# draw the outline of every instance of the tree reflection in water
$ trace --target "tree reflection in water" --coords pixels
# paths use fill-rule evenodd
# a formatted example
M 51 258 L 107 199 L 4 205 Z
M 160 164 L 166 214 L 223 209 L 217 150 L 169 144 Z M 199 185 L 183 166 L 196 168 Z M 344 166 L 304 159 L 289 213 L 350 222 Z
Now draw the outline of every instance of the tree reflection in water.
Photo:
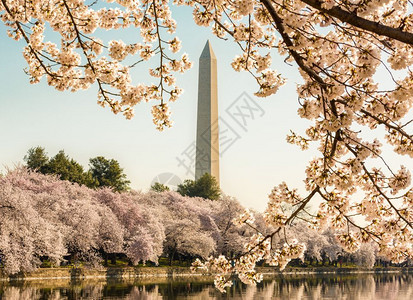
M 144 283 L 140 282 L 108 281 L 94 282 L 82 281 L 72 282 L 66 285 L 52 285 L 53 281 L 37 284 L 33 282 L 15 283 L 0 283 L 0 300 L 18 300 L 103 299 L 123 299 L 127 300 L 138 299 L 191 299 L 195 300 L 212 299 L 366 299 L 407 300 L 413 299 L 413 274 L 385 274 L 381 275 L 363 274 L 350 274 L 348 275 L 307 275 L 299 276 L 287 275 L 265 280 L 256 286 L 247 286 L 235 280 L 233 287 L 228 289 L 226 294 L 220 294 L 214 287 L 212 282 L 186 281 L 169 281 L 161 283 Z

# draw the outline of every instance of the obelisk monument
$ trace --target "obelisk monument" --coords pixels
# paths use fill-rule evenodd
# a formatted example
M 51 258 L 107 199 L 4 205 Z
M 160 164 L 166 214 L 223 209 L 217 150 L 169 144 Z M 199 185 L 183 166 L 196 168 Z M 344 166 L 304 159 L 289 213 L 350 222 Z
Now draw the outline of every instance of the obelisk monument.
M 217 81 L 217 62 L 216 57 L 208 40 L 199 59 L 199 71 L 198 94 L 197 123 L 196 152 L 195 180 L 207 173 L 215 177 L 219 185 L 219 140 L 218 117 L 218 104 Z

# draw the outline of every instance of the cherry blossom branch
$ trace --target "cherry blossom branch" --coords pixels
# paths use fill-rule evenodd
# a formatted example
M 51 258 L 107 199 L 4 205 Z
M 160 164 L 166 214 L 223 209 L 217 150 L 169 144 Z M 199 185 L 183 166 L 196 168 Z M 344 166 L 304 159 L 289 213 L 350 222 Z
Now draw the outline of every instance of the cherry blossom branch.
M 379 124 L 385 125 L 386 128 L 387 126 L 390 130 L 391 129 L 395 130 L 408 139 L 413 142 L 413 136 L 404 131 L 401 127 L 392 125 L 388 122 L 379 118 L 380 117 L 375 116 L 369 112 L 364 109 L 361 109 L 360 112 L 375 120 Z
M 163 72 L 163 60 L 164 54 L 162 45 L 162 41 L 160 33 L 158 18 L 157 13 L 157 9 L 155 3 L 155 1 L 152 1 L 152 4 L 154 16 L 156 27 L 156 33 L 158 41 L 158 46 L 160 53 L 159 52 L 160 58 L 159 69 L 161 70 L 159 71 L 160 81 L 158 87 L 160 87 L 161 106 L 163 103 L 163 91 L 164 93 L 163 81 L 164 77 Z
M 379 158 L 386 167 L 390 172 L 394 177 L 395 175 L 395 174 L 388 163 L 386 161 L 383 156 L 378 153 L 375 150 L 368 147 L 362 143 L 354 139 L 350 136 L 346 134 L 345 137 L 345 138 L 350 140 L 354 143 L 365 149 L 366 149 L 372 153 Z M 345 144 L 349 147 L 352 147 L 348 144 Z
M 301 0 L 301 1 L 318 10 L 328 15 L 336 18 L 341 21 L 362 29 L 373 33 L 391 38 L 407 44 L 413 45 L 413 34 L 409 32 L 404 31 L 399 28 L 395 28 L 384 25 L 377 22 L 371 21 L 358 16 L 353 12 L 349 12 L 342 9 L 338 6 L 334 6 L 329 9 L 323 8 L 323 2 L 316 0 Z
M 31 52 L 35 57 L 47 75 L 54 76 L 56 75 L 52 73 L 50 73 L 49 69 L 45 66 L 43 62 L 39 57 L 37 51 L 34 50 L 30 44 L 30 41 L 20 23 L 21 22 L 15 21 L 14 20 L 14 24 L 16 24 L 17 28 L 22 35 L 28 46 Z M 7 13 L 13 18 L 15 18 L 14 17 L 5 0 L 1 0 L 3 5 L 5 8 Z
M 413 223 L 408 221 L 400 212 L 394 205 L 393 202 L 389 198 L 376 183 L 370 172 L 368 170 L 363 162 L 362 163 L 362 167 L 365 173 L 376 190 L 382 197 L 386 199 L 387 202 L 395 212 L 409 227 L 413 229 Z M 349 145 L 345 144 L 346 148 L 355 156 L 357 157 L 357 154 Z
M 366 229 L 365 227 L 361 227 L 351 220 L 350 216 L 347 215 L 342 212 L 340 207 L 336 205 L 332 206 L 345 218 L 347 223 L 352 225 L 353 227 L 357 228 L 361 231 L 367 232 L 366 233 L 370 236 L 372 236 L 380 240 L 380 236 L 371 231 Z M 332 201 L 324 195 L 320 190 L 318 193 L 326 202 Z M 376 241 L 377 243 L 380 241 Z
M 312 78 L 317 82 L 323 87 L 325 87 L 325 84 L 321 77 L 317 74 L 305 64 L 303 59 L 296 51 L 291 48 L 293 48 L 293 44 L 290 38 L 286 32 L 283 24 L 283 20 L 279 17 L 271 3 L 271 0 L 261 0 L 261 1 L 268 11 L 271 17 L 275 23 L 278 31 L 283 39 L 287 47 L 289 52 L 303 71 L 304 71 Z
M 66 0 L 63 0 L 64 7 L 66 8 L 67 13 L 69 16 L 73 25 L 73 28 L 75 31 L 77 39 L 82 49 L 84 55 L 87 60 L 88 64 L 90 67 L 95 76 L 97 76 L 98 75 L 96 71 L 92 61 L 87 53 L 87 51 L 86 46 L 85 46 L 81 37 L 80 31 L 78 30 L 76 22 L 74 18 L 68 5 Z M 102 83 L 100 79 L 96 77 L 96 81 L 98 84 L 98 88 L 99 86 L 100 93 L 104 99 L 105 102 L 111 107 L 114 112 L 116 109 L 115 105 L 112 102 L 107 96 L 106 93 L 107 92 L 103 87 Z
M 413 223 L 408 221 L 400 212 L 400 210 L 395 207 L 392 201 L 388 197 L 375 182 L 374 179 L 371 174 L 367 169 L 363 163 L 363 169 L 365 173 L 368 177 L 375 188 L 379 194 L 385 198 L 387 202 L 400 218 L 401 219 L 406 223 L 406 225 L 413 229 Z

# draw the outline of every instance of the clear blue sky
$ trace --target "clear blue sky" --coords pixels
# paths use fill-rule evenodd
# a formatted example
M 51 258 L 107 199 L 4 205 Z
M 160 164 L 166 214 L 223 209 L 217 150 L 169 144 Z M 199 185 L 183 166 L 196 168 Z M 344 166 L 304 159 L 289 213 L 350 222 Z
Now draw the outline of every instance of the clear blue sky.
M 243 205 L 262 211 L 266 207 L 267 197 L 273 186 L 284 180 L 293 186 L 302 186 L 306 162 L 314 156 L 314 152 L 302 152 L 295 146 L 286 143 L 285 138 L 290 128 L 303 133 L 307 123 L 296 115 L 297 104 L 296 83 L 300 80 L 296 67 L 287 66 L 274 52 L 274 67 L 288 78 L 287 84 L 274 96 L 262 100 L 253 96 L 257 88 L 255 81 L 248 73 L 236 73 L 230 66 L 232 59 L 238 52 L 237 46 L 230 41 L 223 41 L 213 37 L 208 29 L 195 26 L 190 9 L 179 8 L 174 15 L 178 23 L 177 34 L 183 43 L 183 52 L 187 52 L 195 66 L 188 72 L 178 77 L 178 85 L 184 88 L 185 92 L 177 102 L 171 105 L 174 127 L 163 132 L 156 131 L 151 119 L 150 104 L 141 104 L 136 107 L 135 119 L 127 121 L 120 115 L 113 115 L 109 109 L 103 109 L 96 104 L 96 87 L 76 93 L 56 91 L 43 82 L 31 86 L 23 70 L 26 66 L 22 54 L 23 43 L 14 41 L 6 36 L 6 26 L 0 25 L 0 89 L 0 164 L 2 173 L 7 168 L 23 162 L 23 158 L 30 147 L 43 146 L 51 157 L 62 149 L 70 156 L 86 167 L 90 158 L 100 155 L 118 160 L 131 181 L 132 189 L 148 190 L 152 181 L 158 174 L 166 172 L 174 173 L 182 179 L 191 178 L 184 168 L 178 166 L 177 158 L 195 140 L 196 122 L 198 58 L 208 38 L 210 40 L 218 60 L 219 114 L 241 137 L 222 155 L 220 164 L 221 187 L 224 192 L 239 199 Z M 244 132 L 224 111 L 244 92 L 251 96 L 264 111 L 264 115 L 249 121 Z M 135 82 L 152 82 L 146 69 L 137 67 L 132 74 Z M 128 40 L 127 33 L 116 33 L 121 39 Z

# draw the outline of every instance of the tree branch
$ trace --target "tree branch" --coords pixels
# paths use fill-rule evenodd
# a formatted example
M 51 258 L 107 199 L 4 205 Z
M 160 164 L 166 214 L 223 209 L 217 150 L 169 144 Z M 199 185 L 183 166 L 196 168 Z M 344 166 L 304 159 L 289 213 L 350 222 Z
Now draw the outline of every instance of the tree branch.
M 283 24 L 283 20 L 279 17 L 274 8 L 270 0 L 261 0 L 261 2 L 265 7 L 275 23 L 276 27 L 288 49 L 289 52 L 301 69 L 305 72 L 318 83 L 323 87 L 327 86 L 326 85 L 322 78 L 304 63 L 304 59 L 294 50 L 292 50 L 293 44 L 290 38 L 286 32 Z
M 379 35 L 386 36 L 392 39 L 408 44 L 413 45 L 413 34 L 409 32 L 404 31 L 398 28 L 395 28 L 384 25 L 377 22 L 371 21 L 358 16 L 353 12 L 349 12 L 342 9 L 338 6 L 335 6 L 329 9 L 322 8 L 322 2 L 317 0 L 301 0 L 301 1 L 314 8 L 328 15 L 336 18 L 343 22 L 347 23 L 351 25 L 365 30 Z

